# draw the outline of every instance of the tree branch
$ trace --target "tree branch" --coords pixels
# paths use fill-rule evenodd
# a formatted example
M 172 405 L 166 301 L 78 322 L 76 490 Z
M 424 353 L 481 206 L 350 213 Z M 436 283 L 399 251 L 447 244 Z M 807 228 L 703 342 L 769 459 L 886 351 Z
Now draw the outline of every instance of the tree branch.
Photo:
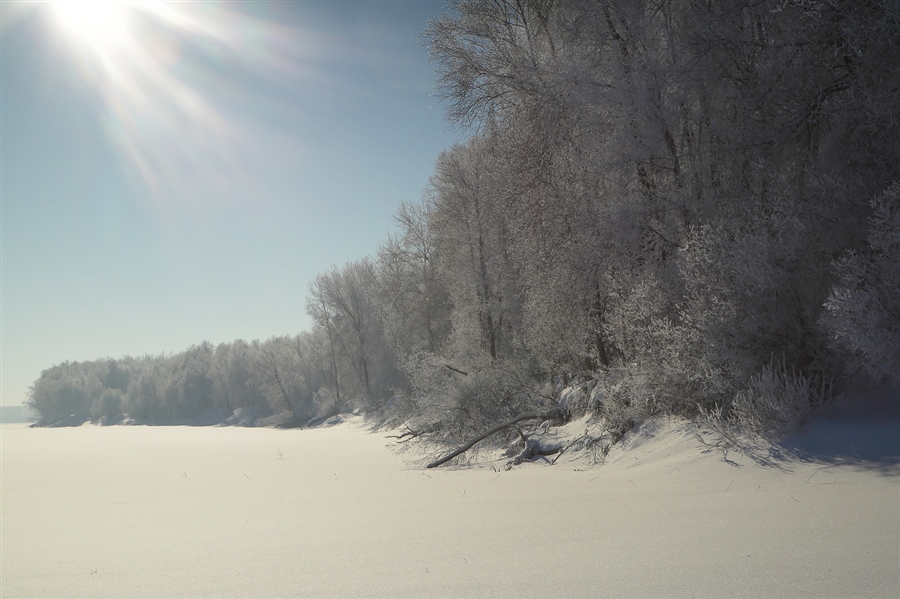
M 426 468 L 433 468 L 441 465 L 462 454 L 470 449 L 479 442 L 500 431 L 513 426 L 519 422 L 526 420 L 548 420 L 558 417 L 562 414 L 558 408 L 553 408 L 545 412 L 534 412 L 522 414 L 512 420 L 496 426 L 479 436 L 473 439 L 461 447 L 446 456 L 435 461 L 427 465 Z
M 461 374 L 468 377 L 468 373 L 464 371 L 458 369 L 448 364 L 445 364 L 446 367 L 452 371 Z

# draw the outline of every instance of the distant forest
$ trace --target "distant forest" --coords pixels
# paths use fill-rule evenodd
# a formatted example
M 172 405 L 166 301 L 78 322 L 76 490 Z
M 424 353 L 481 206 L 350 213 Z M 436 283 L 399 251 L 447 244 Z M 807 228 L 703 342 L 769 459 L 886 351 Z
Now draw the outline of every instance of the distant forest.
M 443 151 L 420 201 L 400 204 L 396 229 L 374 255 L 322 273 L 311 283 L 305 304 L 313 330 L 262 341 L 196 345 L 178 354 L 64 363 L 44 370 L 26 402 L 40 415 L 39 424 L 118 423 L 234 423 L 303 426 L 313 419 L 353 410 L 405 431 L 408 438 L 448 444 L 530 411 L 561 407 L 564 419 L 590 411 L 615 430 L 652 414 L 713 415 L 770 432 L 783 431 L 830 397 L 834 380 L 860 379 L 900 387 L 900 3 L 893 0 L 602 0 L 458 0 L 423 33 L 439 75 L 437 87 L 452 123 L 471 134 L 467 141 Z

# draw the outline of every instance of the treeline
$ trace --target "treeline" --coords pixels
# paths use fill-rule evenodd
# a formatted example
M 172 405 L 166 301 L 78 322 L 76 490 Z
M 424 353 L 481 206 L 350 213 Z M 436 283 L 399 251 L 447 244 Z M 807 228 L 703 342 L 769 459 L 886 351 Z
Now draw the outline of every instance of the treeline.
M 900 34 L 900 5 L 892 0 L 633 1 L 458 0 L 425 31 L 451 122 L 473 132 L 469 140 L 442 153 L 421 202 L 400 205 L 397 230 L 373 256 L 320 275 L 311 285 L 306 305 L 315 329 L 292 338 L 192 348 L 175 356 L 60 365 L 43 372 L 28 401 L 48 423 L 67 417 L 145 421 L 194 418 L 216 407 L 226 413 L 253 407 L 262 416 L 289 415 L 292 422 L 354 408 L 407 428 L 408 436 L 447 442 L 527 411 L 555 405 L 562 386 L 583 382 L 583 407 L 621 424 L 656 412 L 715 413 L 766 428 L 782 428 L 828 397 L 834 377 L 862 375 L 900 387 Z
M 315 332 L 248 343 L 240 340 L 215 346 L 205 342 L 177 354 L 63 363 L 44 371 L 31 389 L 28 405 L 40 414 L 39 425 L 78 425 L 88 420 L 105 424 L 124 422 L 142 424 L 210 424 L 221 423 L 299 426 L 318 415 L 331 415 L 348 409 L 330 389 L 333 373 L 324 357 L 322 336 Z

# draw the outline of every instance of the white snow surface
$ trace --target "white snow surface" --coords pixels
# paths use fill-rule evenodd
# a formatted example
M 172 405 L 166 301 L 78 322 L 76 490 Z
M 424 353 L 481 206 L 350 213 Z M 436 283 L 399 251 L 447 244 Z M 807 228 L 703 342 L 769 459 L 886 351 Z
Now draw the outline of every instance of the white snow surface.
M 865 427 L 865 420 L 834 417 L 818 419 L 784 445 L 785 454 L 764 463 L 740 453 L 713 450 L 697 441 L 695 426 L 671 418 L 647 422 L 599 467 L 566 455 L 554 466 L 530 463 L 509 471 L 494 471 L 490 466 L 425 470 L 390 450 L 384 433 L 368 433 L 360 417 L 331 428 L 292 430 L 231 427 L 81 427 L 65 429 L 30 429 L 23 425 L 3 425 L 0 542 L 0 595 L 4 597 L 595 597 L 899 597 L 900 589 L 900 475 L 896 453 L 900 421 L 874 418 L 866 435 L 888 435 L 888 454 L 808 453 L 830 431 Z

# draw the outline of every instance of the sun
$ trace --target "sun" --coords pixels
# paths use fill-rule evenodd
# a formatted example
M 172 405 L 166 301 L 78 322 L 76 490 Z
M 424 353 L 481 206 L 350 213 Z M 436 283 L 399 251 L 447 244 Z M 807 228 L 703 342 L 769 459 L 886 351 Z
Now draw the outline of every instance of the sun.
M 91 0 L 75 1 L 74 0 L 51 2 L 53 15 L 58 25 L 71 41 L 84 45 L 99 53 L 105 53 L 121 45 L 130 38 L 131 16 L 133 9 L 130 2 L 103 0 Z
M 95 111 L 112 150 L 118 154 L 138 181 L 159 201 L 220 197 L 231 192 L 243 172 L 238 157 L 261 134 L 270 135 L 265 118 L 257 121 L 258 105 L 273 106 L 272 101 L 248 86 L 244 93 L 245 80 L 264 84 L 267 88 L 291 93 L 298 80 L 311 83 L 317 74 L 311 63 L 315 48 L 307 39 L 320 39 L 319 33 L 286 26 L 271 18 L 257 16 L 260 3 L 141 0 L 45 0 L 26 3 L 38 13 L 48 46 L 54 50 L 53 73 Z

